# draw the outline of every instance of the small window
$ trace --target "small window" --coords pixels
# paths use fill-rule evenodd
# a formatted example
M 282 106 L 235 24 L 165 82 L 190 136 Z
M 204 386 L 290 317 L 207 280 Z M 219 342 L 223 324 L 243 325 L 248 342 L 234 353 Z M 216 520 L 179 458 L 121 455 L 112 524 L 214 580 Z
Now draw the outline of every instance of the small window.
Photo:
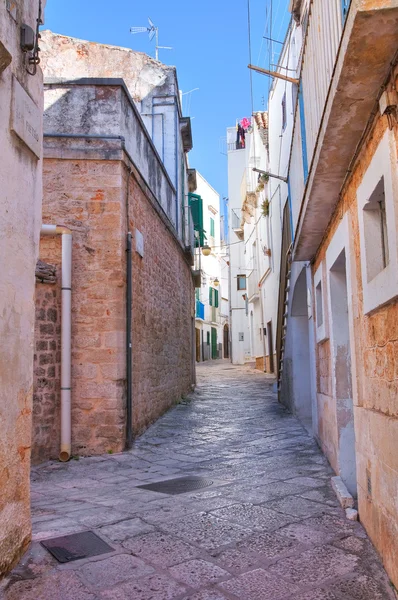
M 195 291 L 196 300 L 200 301 L 200 290 L 198 287 Z
M 210 345 L 210 333 L 211 332 L 207 331 L 207 345 Z
M 210 236 L 213 237 L 215 236 L 215 222 L 213 218 L 210 218 Z
M 386 268 L 389 263 L 389 255 L 387 225 L 386 214 L 384 177 L 382 177 L 376 186 L 368 201 L 363 207 L 363 212 L 366 257 L 367 279 L 368 283 L 374 279 L 378 274 Z
M 238 275 L 237 278 L 237 290 L 246 290 L 246 275 Z
M 317 327 L 321 327 L 323 324 L 323 305 L 322 290 L 322 286 L 321 282 L 319 282 L 316 287 L 316 313 Z
M 286 97 L 286 92 L 285 92 L 282 99 L 282 131 L 285 131 L 287 123 L 287 116 Z

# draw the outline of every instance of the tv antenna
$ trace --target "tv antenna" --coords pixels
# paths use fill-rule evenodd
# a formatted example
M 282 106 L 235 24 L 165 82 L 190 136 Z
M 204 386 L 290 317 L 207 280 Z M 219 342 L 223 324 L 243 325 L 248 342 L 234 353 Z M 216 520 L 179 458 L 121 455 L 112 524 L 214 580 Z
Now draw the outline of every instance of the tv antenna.
M 159 49 L 163 49 L 172 50 L 172 47 L 163 46 L 159 46 L 159 28 L 155 26 L 151 19 L 148 17 L 149 26 L 145 27 L 130 27 L 130 33 L 134 34 L 143 33 L 147 32 L 149 36 L 149 41 L 152 41 L 154 37 L 156 42 L 155 51 L 155 56 L 156 60 L 159 60 Z

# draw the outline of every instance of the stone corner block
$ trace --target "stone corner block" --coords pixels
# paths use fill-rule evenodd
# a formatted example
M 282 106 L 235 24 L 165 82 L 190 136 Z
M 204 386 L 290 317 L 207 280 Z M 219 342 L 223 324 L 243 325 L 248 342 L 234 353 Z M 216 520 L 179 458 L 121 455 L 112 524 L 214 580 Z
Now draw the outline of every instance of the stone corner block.
M 352 496 L 348 491 L 340 476 L 336 476 L 331 478 L 332 486 L 341 505 L 345 509 L 349 508 L 353 508 L 354 504 L 354 500 Z
M 358 520 L 358 511 L 352 508 L 346 508 L 345 510 L 347 520 L 356 521 Z

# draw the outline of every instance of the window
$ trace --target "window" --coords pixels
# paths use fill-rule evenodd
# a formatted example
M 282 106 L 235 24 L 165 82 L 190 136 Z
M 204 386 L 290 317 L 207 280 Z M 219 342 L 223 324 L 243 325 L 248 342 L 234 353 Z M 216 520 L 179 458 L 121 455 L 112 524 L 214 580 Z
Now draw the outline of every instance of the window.
M 323 322 L 323 316 L 322 295 L 322 286 L 321 282 L 319 282 L 316 287 L 316 317 L 317 327 L 318 327 L 322 326 Z
M 237 290 L 246 290 L 246 275 L 238 275 L 237 278 Z
M 218 290 L 211 287 L 209 287 L 209 305 L 214 307 L 217 308 L 218 308 L 219 304 L 219 294 Z
M 364 225 L 367 278 L 368 283 L 374 279 L 380 272 L 386 268 L 389 262 L 388 236 L 387 229 L 384 177 L 382 177 L 376 186 L 370 197 L 368 202 L 363 206 L 363 215 Z
M 210 218 L 210 236 L 213 237 L 215 236 L 215 222 L 213 218 Z
M 210 333 L 211 332 L 207 331 L 207 345 L 210 345 Z
M 286 92 L 285 92 L 282 99 L 282 131 L 284 132 L 286 128 L 287 122 L 287 116 L 286 97 Z
M 195 291 L 196 300 L 200 301 L 200 290 L 198 287 Z
M 328 329 L 328 321 L 326 309 L 326 294 L 324 282 L 324 262 L 322 262 L 314 275 L 315 303 L 316 329 L 316 339 L 317 343 L 322 342 L 329 338 Z
M 394 134 L 387 130 L 379 144 L 357 191 L 359 228 L 360 232 L 360 255 L 363 289 L 363 296 L 364 314 L 368 313 L 395 299 L 398 295 L 398 261 L 396 224 L 398 207 L 397 200 L 394 196 L 394 180 L 396 176 L 396 159 Z

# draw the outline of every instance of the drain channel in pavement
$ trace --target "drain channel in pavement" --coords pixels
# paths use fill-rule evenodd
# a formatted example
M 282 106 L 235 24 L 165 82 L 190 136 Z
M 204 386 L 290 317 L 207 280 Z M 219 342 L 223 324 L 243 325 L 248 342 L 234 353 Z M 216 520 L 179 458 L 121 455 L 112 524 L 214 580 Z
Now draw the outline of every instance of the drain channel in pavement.
M 105 542 L 92 531 L 87 531 L 60 537 L 48 539 L 41 541 L 41 545 L 51 553 L 58 562 L 65 563 L 85 558 L 96 556 L 114 551 L 114 549 Z
M 205 478 L 192 476 L 190 477 L 182 477 L 138 486 L 136 488 L 148 490 L 171 495 L 177 495 L 197 490 L 211 486 L 213 481 Z

